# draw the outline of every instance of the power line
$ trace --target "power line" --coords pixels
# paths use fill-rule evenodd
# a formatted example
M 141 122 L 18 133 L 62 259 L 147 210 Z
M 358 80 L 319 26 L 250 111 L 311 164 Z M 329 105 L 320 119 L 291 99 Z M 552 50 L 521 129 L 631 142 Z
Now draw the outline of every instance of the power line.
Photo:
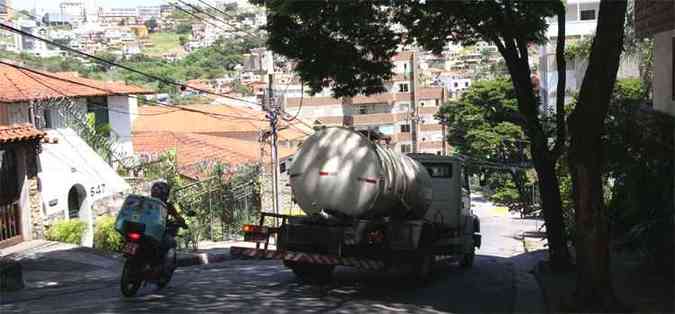
M 0 60 L 0 64 L 10 66 L 20 70 L 23 70 L 42 76 L 69 83 L 103 91 L 115 95 L 120 96 L 139 97 L 116 92 L 103 88 L 80 82 L 38 71 L 25 67 L 10 63 Z M 147 102 L 156 104 L 157 105 L 175 109 L 174 111 L 169 111 L 161 114 L 166 114 L 180 110 L 198 113 L 211 116 L 229 118 L 258 121 L 266 121 L 263 119 L 259 119 L 241 116 L 230 115 L 210 112 L 182 106 L 175 106 L 164 104 L 160 102 L 153 101 L 145 99 Z M 28 74 L 24 73 L 33 80 L 48 88 L 53 90 L 58 93 L 67 96 L 62 92 L 51 87 L 47 85 L 42 81 Z M 121 112 L 125 114 L 129 112 Z M 153 115 L 160 115 L 159 114 L 151 114 Z M 137 115 L 143 115 L 142 113 Z
M 35 20 L 39 21 L 40 19 L 33 15 L 29 13 L 25 10 L 17 10 L 3 3 L 0 3 L 0 6 L 4 7 L 5 9 L 17 12 L 23 15 L 31 18 L 34 20 Z
M 146 73 L 130 67 L 108 60 L 98 57 L 76 49 L 62 45 L 52 41 L 32 34 L 18 29 L 4 23 L 0 23 L 0 27 L 15 33 L 41 41 L 67 51 L 69 51 L 111 66 L 118 67 L 126 70 L 152 79 L 164 83 L 180 87 L 184 89 L 191 89 L 215 96 L 222 97 L 258 105 L 257 103 L 231 96 L 217 93 L 207 90 L 198 88 L 167 78 L 160 77 L 155 75 Z
M 170 3 L 172 6 L 181 11 L 193 17 L 194 18 L 199 20 L 205 23 L 212 25 L 212 26 L 225 32 L 231 32 L 231 30 L 227 30 L 216 24 L 206 19 L 202 18 L 198 16 L 193 12 L 187 10 L 183 8 L 175 3 Z
M 198 7 L 194 5 L 181 0 L 175 0 L 182 4 L 192 8 L 192 10 L 206 15 L 212 18 L 213 19 L 221 22 L 227 26 L 231 27 L 234 31 L 241 32 L 246 34 L 252 37 L 257 37 L 254 34 L 237 27 L 233 25 L 221 18 L 219 18 L 206 11 L 201 9 Z M 227 15 L 224 16 L 232 18 L 231 17 Z M 231 31 L 233 30 L 228 30 Z

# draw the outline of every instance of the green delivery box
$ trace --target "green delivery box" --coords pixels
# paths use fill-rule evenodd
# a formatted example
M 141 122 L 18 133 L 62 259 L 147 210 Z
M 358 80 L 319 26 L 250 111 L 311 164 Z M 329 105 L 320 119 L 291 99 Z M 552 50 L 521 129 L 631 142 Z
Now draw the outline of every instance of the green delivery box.
M 116 220 L 115 227 L 118 232 L 123 233 L 124 221 L 144 224 L 145 228 L 144 235 L 160 242 L 165 232 L 166 225 L 167 213 L 166 205 L 161 201 L 155 198 L 132 194 L 125 199 L 124 203 L 117 216 Z

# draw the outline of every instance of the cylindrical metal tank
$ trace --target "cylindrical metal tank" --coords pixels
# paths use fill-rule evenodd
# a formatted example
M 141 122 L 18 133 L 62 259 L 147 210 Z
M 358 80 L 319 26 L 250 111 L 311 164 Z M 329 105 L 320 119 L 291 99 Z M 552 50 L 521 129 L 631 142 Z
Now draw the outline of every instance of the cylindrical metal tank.
M 318 213 L 323 209 L 337 212 L 354 218 L 368 218 L 388 216 L 402 217 L 414 219 L 423 217 L 432 202 L 432 192 L 431 179 L 426 169 L 417 161 L 374 143 L 365 136 L 350 129 L 339 127 L 325 127 L 308 137 L 295 157 L 289 171 L 290 182 L 295 200 L 306 214 Z

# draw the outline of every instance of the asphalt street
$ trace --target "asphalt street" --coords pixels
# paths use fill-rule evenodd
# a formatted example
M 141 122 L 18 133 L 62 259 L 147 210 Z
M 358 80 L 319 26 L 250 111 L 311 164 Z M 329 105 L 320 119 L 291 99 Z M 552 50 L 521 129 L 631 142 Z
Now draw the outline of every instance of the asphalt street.
M 544 312 L 536 282 L 528 272 L 535 258 L 524 253 L 522 242 L 517 236 L 524 231 L 533 231 L 542 223 L 535 220 L 525 220 L 498 213 L 491 204 L 476 198 L 473 203 L 475 212 L 480 216 L 483 236 L 483 246 L 479 251 L 472 269 L 462 269 L 454 265 L 442 264 L 436 265 L 432 281 L 425 284 L 413 284 L 401 271 L 369 272 L 346 268 L 337 268 L 333 283 L 323 286 L 307 285 L 300 282 L 277 261 L 253 260 L 233 260 L 217 264 L 179 268 L 169 287 L 158 291 L 151 285 L 143 288 L 135 299 L 121 296 L 116 278 L 84 282 L 79 285 L 53 289 L 47 288 L 24 292 L 23 298 L 17 298 L 15 302 L 0 306 L 0 313 L 183 313 L 228 312 L 268 313 L 325 312 L 349 313 L 362 312 L 442 312 L 459 313 L 496 312 Z

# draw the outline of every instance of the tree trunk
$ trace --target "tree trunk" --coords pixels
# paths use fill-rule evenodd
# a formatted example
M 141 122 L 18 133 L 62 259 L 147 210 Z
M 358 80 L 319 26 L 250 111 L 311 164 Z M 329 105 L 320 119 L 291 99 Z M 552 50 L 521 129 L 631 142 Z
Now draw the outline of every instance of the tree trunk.
M 538 118 L 537 103 L 533 90 L 529 73 L 529 65 L 525 62 L 521 62 L 519 71 L 512 73 L 512 77 L 519 101 L 519 110 L 527 120 L 525 131 L 531 142 L 530 149 L 537 174 L 546 229 L 551 267 L 557 271 L 569 267 L 569 254 L 564 233 L 564 223 L 561 204 L 561 195 L 555 169 L 556 160 L 553 159 L 548 147 L 548 142 Z
M 543 133 L 529 135 L 533 141 L 531 150 L 535 167 L 537 174 L 546 229 L 548 243 L 551 268 L 556 271 L 566 269 L 570 266 L 570 261 L 566 238 L 564 234 L 564 224 L 559 183 L 555 169 L 555 160 L 550 159 L 550 155 Z M 533 140 L 538 137 L 541 140 Z
M 580 90 L 578 102 L 569 120 L 569 129 L 571 136 L 571 142 L 569 154 L 569 167 L 572 178 L 576 225 L 577 281 L 575 296 L 579 310 L 598 312 L 622 310 L 614 294 L 611 281 L 608 219 L 603 197 L 602 180 L 602 170 L 605 162 L 602 132 L 619 65 L 623 39 L 624 18 L 627 4 L 625 0 L 602 0 L 600 6 L 598 24 L 589 60 L 589 64 Z

